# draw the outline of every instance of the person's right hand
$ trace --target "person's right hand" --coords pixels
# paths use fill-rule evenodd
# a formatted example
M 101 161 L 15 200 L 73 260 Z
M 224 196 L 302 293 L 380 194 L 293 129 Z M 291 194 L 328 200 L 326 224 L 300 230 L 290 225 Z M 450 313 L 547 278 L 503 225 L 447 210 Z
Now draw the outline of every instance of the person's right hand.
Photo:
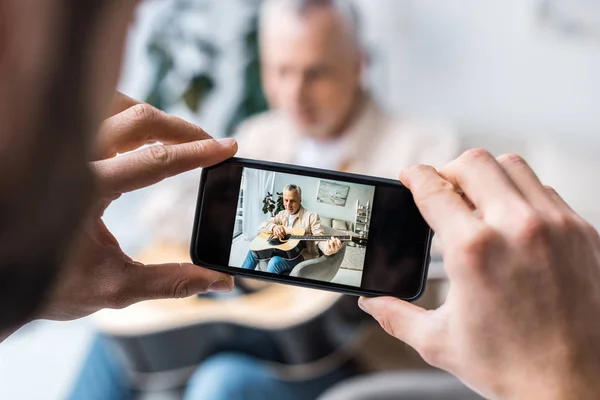
M 279 239 L 281 240 L 285 239 L 287 234 L 285 229 L 284 227 L 280 225 L 276 225 L 273 229 L 273 235 Z
M 426 361 L 455 375 L 484 396 L 494 399 L 597 399 L 600 392 L 600 242 L 598 232 L 580 217 L 551 189 L 544 187 L 527 164 L 519 156 L 507 155 L 495 159 L 486 151 L 474 150 L 466 153 L 438 173 L 432 168 L 419 165 L 403 172 L 401 179 L 412 191 L 419 209 L 442 241 L 445 267 L 450 281 L 450 290 L 445 304 L 437 310 L 427 311 L 408 303 L 392 298 L 361 299 L 361 307 L 375 317 L 387 331 L 416 349 Z

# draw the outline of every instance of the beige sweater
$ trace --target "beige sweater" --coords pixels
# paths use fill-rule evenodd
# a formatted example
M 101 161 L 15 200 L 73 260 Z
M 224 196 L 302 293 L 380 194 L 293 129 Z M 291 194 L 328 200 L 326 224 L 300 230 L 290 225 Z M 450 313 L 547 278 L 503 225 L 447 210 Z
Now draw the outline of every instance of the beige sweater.
M 436 125 L 427 125 L 404 119 L 395 119 L 384 112 L 370 97 L 366 96 L 359 112 L 347 131 L 340 136 L 343 156 L 337 168 L 339 171 L 357 173 L 394 179 L 398 178 L 401 169 L 412 164 L 428 164 L 439 168 L 457 156 L 459 151 L 459 141 L 452 130 Z M 236 135 L 239 145 L 239 157 L 294 164 L 297 157 L 299 139 L 303 134 L 283 115 L 276 111 L 271 111 L 249 119 L 241 125 Z
M 318 214 L 307 210 L 305 208 L 301 207 L 298 213 L 298 217 L 293 222 L 292 228 L 301 228 L 305 230 L 305 234 L 308 235 L 320 236 L 324 234 L 321 224 L 320 218 Z M 305 261 L 319 257 L 319 248 L 325 255 L 329 255 L 327 249 L 327 241 L 312 242 L 308 241 L 301 254 Z M 283 210 L 276 215 L 273 221 L 268 221 L 262 229 L 262 231 L 272 233 L 273 229 L 277 224 L 286 227 L 288 227 L 288 219 L 290 214 L 287 210 Z

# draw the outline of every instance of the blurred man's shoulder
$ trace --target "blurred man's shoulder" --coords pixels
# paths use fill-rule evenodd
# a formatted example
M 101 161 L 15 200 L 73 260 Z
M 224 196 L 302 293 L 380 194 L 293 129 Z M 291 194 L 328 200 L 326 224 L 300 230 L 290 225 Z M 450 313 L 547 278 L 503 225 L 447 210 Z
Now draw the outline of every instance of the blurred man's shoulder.
M 460 153 L 460 141 L 457 131 L 451 124 L 444 122 L 404 116 L 394 116 L 380 108 L 377 112 L 378 116 L 377 142 L 375 154 L 385 160 L 395 160 L 398 165 L 404 166 L 417 163 L 429 164 L 440 167 L 453 159 Z
M 278 134 L 285 134 L 285 132 L 289 131 L 288 126 L 289 124 L 286 119 L 280 112 L 274 111 L 268 111 L 252 116 L 243 121 L 238 127 L 235 136 L 239 138 L 243 138 L 251 136 L 252 138 L 267 137 L 275 133 Z
M 281 113 L 274 111 L 269 111 L 250 117 L 239 125 L 234 136 L 237 139 L 239 146 L 238 156 L 277 162 L 290 162 L 289 157 L 294 139 L 295 132 L 287 120 Z

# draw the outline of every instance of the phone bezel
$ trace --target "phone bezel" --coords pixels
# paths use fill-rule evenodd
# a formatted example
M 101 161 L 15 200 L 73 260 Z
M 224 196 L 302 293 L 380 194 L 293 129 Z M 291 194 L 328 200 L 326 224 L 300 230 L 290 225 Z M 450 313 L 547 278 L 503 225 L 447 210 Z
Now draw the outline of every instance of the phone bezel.
M 422 265 L 418 290 L 414 296 L 406 297 L 393 293 L 363 289 L 346 285 L 323 282 L 296 277 L 282 276 L 260 271 L 250 271 L 235 267 L 215 265 L 200 260 L 196 252 L 200 220 L 204 206 L 203 199 L 205 191 L 206 178 L 211 169 L 215 169 L 225 164 L 234 164 L 243 167 L 260 169 L 290 174 L 296 174 L 335 180 L 352 182 L 369 185 L 398 185 L 405 187 L 400 181 L 357 174 L 326 170 L 308 167 L 234 157 L 230 159 L 211 167 L 207 167 L 202 170 L 194 219 L 192 235 L 190 246 L 190 253 L 192 261 L 195 265 L 236 276 L 258 279 L 264 281 L 328 291 L 355 296 L 377 297 L 382 296 L 393 296 L 410 302 L 418 300 L 424 293 L 426 286 L 429 267 L 431 260 L 431 244 L 434 232 L 429 227 L 425 243 L 424 257 Z

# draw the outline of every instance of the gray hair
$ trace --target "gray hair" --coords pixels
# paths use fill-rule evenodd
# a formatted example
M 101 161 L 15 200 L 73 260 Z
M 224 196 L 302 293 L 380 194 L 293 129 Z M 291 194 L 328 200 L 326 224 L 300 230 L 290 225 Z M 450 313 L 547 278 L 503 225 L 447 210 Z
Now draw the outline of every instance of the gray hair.
M 285 11 L 294 13 L 301 16 L 305 14 L 313 8 L 324 7 L 331 8 L 341 16 L 357 46 L 361 48 L 361 28 L 360 19 L 355 5 L 352 0 L 263 0 L 261 11 L 261 21 L 265 21 L 266 17 L 275 11 Z
M 285 186 L 283 190 L 283 192 L 290 191 L 296 191 L 301 199 L 302 197 L 302 191 L 300 187 L 294 184 L 290 184 L 286 186 Z

